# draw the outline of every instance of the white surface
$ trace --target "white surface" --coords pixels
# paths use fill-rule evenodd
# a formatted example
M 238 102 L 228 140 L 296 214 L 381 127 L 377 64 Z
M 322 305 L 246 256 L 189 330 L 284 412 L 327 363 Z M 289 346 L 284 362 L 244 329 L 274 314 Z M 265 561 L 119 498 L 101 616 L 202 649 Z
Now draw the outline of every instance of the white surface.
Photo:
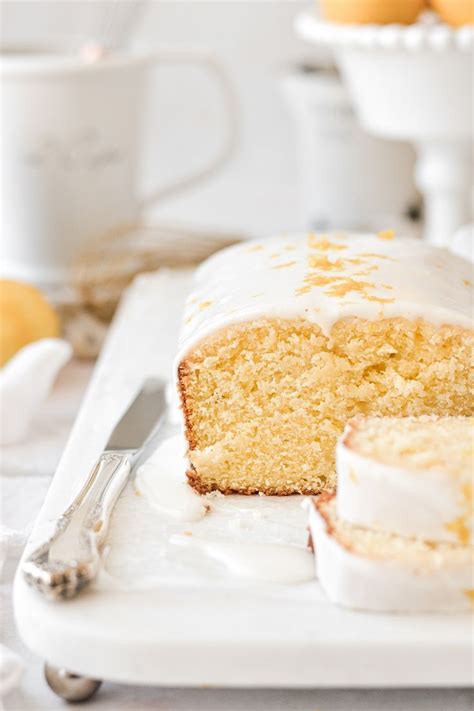
M 430 542 L 422 551 L 420 542 L 370 531 L 363 538 L 360 530 L 354 529 L 354 538 L 349 542 L 338 533 L 335 515 L 336 505 L 334 501 L 321 512 L 309 498 L 306 503 L 312 540 L 316 553 L 316 566 L 318 578 L 329 599 L 334 603 L 350 609 L 385 612 L 428 613 L 446 612 L 459 617 L 466 631 L 472 633 L 472 593 L 474 553 L 474 548 L 458 546 L 455 550 L 450 546 L 439 544 L 437 548 L 431 548 Z M 472 662 L 472 641 L 465 650 L 466 670 Z M 369 550 L 364 549 L 364 543 L 371 546 Z M 382 554 L 377 547 L 377 542 L 382 548 Z
M 390 465 L 368 455 L 364 455 L 347 442 L 353 428 L 348 423 L 344 436 L 340 439 L 336 448 L 337 492 L 337 517 L 352 524 L 409 537 L 419 537 L 427 540 L 465 545 L 474 543 L 474 512 L 472 502 L 474 479 L 473 461 L 462 471 L 454 473 L 442 468 L 410 466 L 409 461 L 403 466 Z M 458 446 L 469 448 L 469 441 Z
M 77 600 L 55 606 L 46 603 L 17 576 L 15 588 L 15 611 L 20 634 L 33 651 L 51 662 L 81 672 L 123 682 L 187 685 L 270 686 L 393 686 L 468 685 L 471 680 L 470 632 L 463 619 L 450 617 L 367 615 L 342 611 L 326 601 L 316 582 L 292 586 L 238 584 L 226 575 L 218 585 L 209 579 L 207 587 L 170 582 L 148 589 L 121 592 L 115 589 L 88 592 Z M 166 276 L 141 278 L 136 288 L 131 291 L 97 369 L 61 464 L 27 549 L 44 536 L 49 521 L 59 515 L 82 482 L 104 442 L 112 420 L 145 375 L 153 373 L 169 373 L 177 327 L 177 310 L 189 285 L 188 278 Z M 128 576 L 138 567 L 141 576 L 160 558 L 154 547 L 161 524 L 159 516 L 138 497 L 124 495 L 113 519 L 117 537 L 109 555 L 108 570 L 117 575 L 118 564 L 112 568 L 113 555 L 122 556 Z M 121 526 L 121 517 L 126 515 L 135 528 Z M 298 536 L 306 534 L 298 527 Z
M 355 116 L 349 94 L 337 72 L 332 68 L 327 70 L 295 68 L 282 79 L 282 88 L 297 129 L 296 138 L 302 178 L 301 201 L 306 225 L 316 230 L 338 229 L 342 226 L 355 230 L 378 230 L 383 223 L 397 229 L 410 207 L 416 206 L 419 200 L 414 184 L 413 171 L 415 157 L 413 149 L 405 143 L 385 140 L 370 135 L 362 129 Z
M 474 263 L 474 223 L 471 223 L 460 228 L 453 237 L 451 248 L 452 252 Z
M 138 492 L 145 496 L 149 504 L 169 518 L 184 521 L 198 521 L 206 515 L 206 501 L 189 486 L 186 474 L 188 466 L 186 455 L 186 447 L 184 439 L 181 435 L 174 435 L 161 442 L 155 452 L 136 471 L 135 486 Z
M 3 697 L 18 685 L 20 679 L 24 669 L 24 664 L 20 656 L 1 644 L 0 645 L 0 697 Z

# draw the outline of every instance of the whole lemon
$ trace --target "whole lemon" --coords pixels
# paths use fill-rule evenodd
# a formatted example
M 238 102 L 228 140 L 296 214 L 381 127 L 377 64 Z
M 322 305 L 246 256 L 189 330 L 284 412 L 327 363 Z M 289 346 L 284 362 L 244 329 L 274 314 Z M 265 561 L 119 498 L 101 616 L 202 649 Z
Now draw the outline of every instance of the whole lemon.
M 337 23 L 372 24 L 389 24 L 393 23 L 408 24 L 415 22 L 421 11 L 426 8 L 426 0 L 320 0 L 321 11 L 324 18 Z
M 431 5 L 433 9 L 437 11 L 441 18 L 447 23 L 454 26 L 459 26 L 471 24 L 474 24 L 474 4 L 473 0 L 431 0 Z
M 24 346 L 38 339 L 59 336 L 60 332 L 60 321 L 58 315 L 39 290 L 28 284 L 6 279 L 0 279 L 0 367 L 4 365 L 14 354 Z

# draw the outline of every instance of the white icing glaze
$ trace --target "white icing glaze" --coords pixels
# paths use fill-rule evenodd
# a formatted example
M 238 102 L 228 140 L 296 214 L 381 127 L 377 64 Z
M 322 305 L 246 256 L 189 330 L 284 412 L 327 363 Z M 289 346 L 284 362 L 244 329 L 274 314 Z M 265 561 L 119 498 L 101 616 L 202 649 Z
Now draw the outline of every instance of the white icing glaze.
M 139 492 L 145 496 L 151 505 L 160 512 L 177 520 L 184 521 L 197 521 L 203 518 L 209 508 L 205 500 L 196 493 L 187 483 L 186 472 L 188 466 L 183 439 L 179 434 L 164 441 L 144 464 L 138 468 L 136 479 L 136 486 Z
M 474 543 L 474 513 L 471 500 L 473 483 L 472 472 L 466 472 L 464 476 L 455 476 L 451 473 L 432 469 L 420 470 L 390 466 L 361 455 L 345 444 L 350 431 L 349 425 L 336 448 L 336 460 L 338 487 L 337 500 L 337 511 L 340 518 L 348 522 L 377 530 L 391 532 L 410 537 L 421 537 L 429 540 L 450 542 L 457 544 Z M 467 542 L 461 535 L 466 533 L 470 536 Z
M 451 324 L 471 328 L 473 295 L 471 264 L 447 251 L 410 238 L 383 239 L 377 235 L 359 234 L 335 234 L 331 235 L 315 235 L 283 236 L 257 242 L 246 242 L 219 252 L 201 265 L 196 276 L 196 289 L 187 300 L 177 359 L 178 364 L 188 352 L 206 336 L 233 323 L 264 317 L 273 318 L 303 318 L 320 326 L 327 335 L 338 320 L 353 316 L 369 319 L 396 317 L 423 319 L 436 325 Z
M 206 539 L 193 536 L 176 535 L 171 537 L 170 542 L 182 546 L 193 548 L 223 563 L 230 572 L 237 577 L 265 582 L 282 583 L 287 584 L 304 582 L 313 579 L 315 575 L 313 555 L 302 547 L 274 544 L 259 544 L 239 543 L 231 541 Z
M 182 422 L 182 414 L 179 399 L 179 394 L 173 381 L 169 381 L 166 386 L 166 392 L 165 390 L 167 409 L 167 417 L 170 424 L 179 426 Z
M 424 568 L 421 561 L 411 558 L 405 561 L 400 555 L 396 560 L 372 558 L 358 554 L 341 544 L 328 529 L 325 521 L 308 498 L 306 505 L 309 516 L 309 525 L 316 554 L 317 576 L 328 598 L 333 602 L 349 608 L 388 612 L 462 612 L 471 610 L 474 592 L 472 588 L 472 565 L 442 565 Z

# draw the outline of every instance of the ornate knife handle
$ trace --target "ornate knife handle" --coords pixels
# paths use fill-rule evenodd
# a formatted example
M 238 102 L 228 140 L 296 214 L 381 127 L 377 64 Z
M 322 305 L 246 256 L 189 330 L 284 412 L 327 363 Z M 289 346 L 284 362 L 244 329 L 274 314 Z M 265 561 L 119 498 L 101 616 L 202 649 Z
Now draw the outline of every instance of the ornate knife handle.
M 56 600 L 72 598 L 95 579 L 100 567 L 102 547 L 107 533 L 112 510 L 130 474 L 133 454 L 131 451 L 106 451 L 101 455 L 80 492 L 56 523 L 55 529 L 51 537 L 31 553 L 23 562 L 22 569 L 26 582 L 51 600 Z

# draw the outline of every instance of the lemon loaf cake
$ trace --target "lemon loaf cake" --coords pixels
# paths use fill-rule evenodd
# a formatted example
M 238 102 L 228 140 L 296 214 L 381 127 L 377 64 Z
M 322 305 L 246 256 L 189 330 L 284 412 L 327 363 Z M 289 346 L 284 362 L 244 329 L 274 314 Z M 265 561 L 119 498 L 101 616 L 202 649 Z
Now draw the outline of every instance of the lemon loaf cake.
M 472 402 L 469 394 L 473 340 L 471 309 L 473 292 L 469 263 L 443 250 L 412 239 L 396 237 L 389 231 L 375 235 L 307 235 L 244 243 L 214 255 L 198 270 L 196 288 L 187 301 L 176 366 L 188 448 L 190 483 L 200 492 L 287 494 L 315 493 L 335 487 L 335 444 L 348 419 L 356 415 L 472 415 Z
M 331 601 L 346 607 L 376 611 L 411 612 L 454 612 L 469 611 L 474 601 L 473 568 L 474 547 L 445 543 L 436 543 L 417 538 L 409 538 L 367 529 L 344 522 L 337 517 L 335 494 L 324 493 L 314 499 L 307 499 L 306 503 L 309 514 L 309 524 L 316 561 L 316 573 L 322 587 Z
M 392 532 L 407 536 L 418 536 L 435 541 L 445 541 L 465 545 L 474 543 L 474 417 L 437 417 L 423 416 L 418 418 L 360 417 L 349 422 L 336 448 L 337 494 L 337 514 L 342 520 L 373 529 Z

